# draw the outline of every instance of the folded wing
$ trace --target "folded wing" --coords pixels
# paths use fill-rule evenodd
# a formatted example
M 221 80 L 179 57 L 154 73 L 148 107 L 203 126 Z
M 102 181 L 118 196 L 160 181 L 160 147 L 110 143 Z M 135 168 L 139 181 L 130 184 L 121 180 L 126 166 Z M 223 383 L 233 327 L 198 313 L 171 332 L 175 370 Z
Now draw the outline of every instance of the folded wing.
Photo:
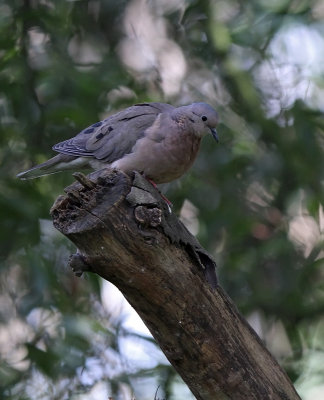
M 138 140 L 144 136 L 146 130 L 152 125 L 159 114 L 170 112 L 175 108 L 171 105 L 159 103 L 144 103 L 135 105 L 126 109 L 90 126 L 71 139 L 61 142 L 53 146 L 53 150 L 68 155 L 86 157 L 93 157 L 107 163 L 111 163 L 121 158 L 126 154 L 131 153 L 134 146 Z

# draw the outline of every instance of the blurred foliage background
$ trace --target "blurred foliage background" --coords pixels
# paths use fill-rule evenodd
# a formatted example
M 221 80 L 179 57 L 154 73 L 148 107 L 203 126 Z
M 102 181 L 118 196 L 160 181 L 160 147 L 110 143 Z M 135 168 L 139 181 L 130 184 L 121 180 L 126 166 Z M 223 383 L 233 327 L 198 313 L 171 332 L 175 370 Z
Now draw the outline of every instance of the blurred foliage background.
M 143 101 L 160 101 L 180 105 L 198 101 L 208 102 L 219 111 L 221 123 L 218 129 L 221 143 L 217 146 L 211 138 L 206 138 L 195 166 L 184 178 L 163 188 L 174 205 L 174 210 L 217 260 L 220 282 L 290 376 L 304 400 L 324 399 L 324 355 L 323 214 L 324 130 L 324 4 L 322 0 L 124 0 L 0 0 L 0 220 L 1 269 L 0 274 L 0 398 L 5 399 L 121 399 L 152 400 L 159 384 L 157 397 L 177 400 L 193 398 L 159 350 L 139 320 L 115 288 L 92 275 L 76 279 L 66 266 L 69 254 L 76 249 L 52 227 L 48 212 L 55 199 L 72 180 L 71 173 L 63 173 L 31 181 L 18 181 L 15 174 L 52 156 L 51 146 L 74 135 L 87 126 L 126 106 Z

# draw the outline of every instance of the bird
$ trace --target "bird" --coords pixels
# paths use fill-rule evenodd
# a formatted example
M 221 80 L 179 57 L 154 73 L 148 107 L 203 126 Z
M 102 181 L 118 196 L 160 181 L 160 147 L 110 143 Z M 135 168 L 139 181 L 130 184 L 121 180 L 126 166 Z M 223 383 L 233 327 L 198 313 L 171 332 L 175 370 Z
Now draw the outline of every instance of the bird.
M 20 173 L 16 176 L 23 180 L 36 178 L 66 170 L 75 170 L 79 168 L 89 168 L 97 170 L 107 167 L 116 168 L 126 172 L 137 171 L 145 176 L 149 180 L 158 184 L 170 182 L 182 176 L 192 165 L 197 155 L 201 140 L 206 134 L 211 133 L 215 140 L 219 141 L 216 129 L 219 120 L 217 111 L 208 104 L 200 102 L 188 105 L 176 107 L 166 103 L 151 102 L 136 104 L 116 113 L 101 121 L 95 123 L 83 130 L 74 137 L 56 144 L 51 148 L 58 154 L 41 164 L 37 165 L 26 171 Z

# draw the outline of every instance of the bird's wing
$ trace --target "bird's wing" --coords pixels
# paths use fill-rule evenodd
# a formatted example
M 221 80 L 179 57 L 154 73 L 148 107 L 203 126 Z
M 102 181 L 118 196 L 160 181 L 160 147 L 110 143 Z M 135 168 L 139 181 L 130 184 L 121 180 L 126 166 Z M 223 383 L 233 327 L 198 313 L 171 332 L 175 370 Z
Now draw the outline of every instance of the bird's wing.
M 164 103 L 143 103 L 132 106 L 88 127 L 72 138 L 54 145 L 52 149 L 60 153 L 76 156 L 93 157 L 106 162 L 111 163 L 121 158 L 126 154 L 131 153 L 133 148 L 137 141 L 145 135 L 145 131 L 153 124 L 159 114 L 171 112 L 175 107 Z

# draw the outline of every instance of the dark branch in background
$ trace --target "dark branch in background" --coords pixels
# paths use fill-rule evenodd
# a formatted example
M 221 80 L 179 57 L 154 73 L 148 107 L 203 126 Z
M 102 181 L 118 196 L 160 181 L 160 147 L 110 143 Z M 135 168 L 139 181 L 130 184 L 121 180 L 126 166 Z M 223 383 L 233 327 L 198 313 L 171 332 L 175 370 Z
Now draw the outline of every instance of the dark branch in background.
M 164 353 L 198 400 L 237 399 L 287 400 L 299 399 L 288 377 L 266 349 L 260 339 L 241 316 L 232 301 L 220 287 L 216 285 L 213 260 L 168 208 L 156 189 L 137 173 L 131 178 L 119 171 L 107 169 L 93 173 L 87 177 L 77 174 L 77 182 L 65 189 L 67 195 L 59 197 L 51 211 L 55 227 L 71 240 L 78 247 L 78 252 L 71 257 L 70 264 L 78 276 L 84 271 L 94 272 L 116 285 L 139 314 L 149 329 Z
M 36 80 L 37 74 L 30 64 L 28 54 L 29 50 L 31 46 L 29 34 L 31 28 L 37 26 L 37 22 L 32 19 L 36 17 L 34 11 L 32 8 L 30 0 L 24 0 L 21 9 L 20 17 L 22 25 L 21 40 L 21 62 L 24 68 L 25 79 L 24 82 L 24 96 L 21 98 L 28 99 L 29 97 L 29 104 L 24 104 L 24 107 L 21 107 L 21 110 L 27 110 L 28 118 L 26 118 L 27 124 L 26 132 L 28 132 L 27 138 L 30 147 L 34 147 L 36 143 L 38 144 L 44 144 L 44 136 L 43 134 L 45 125 L 44 106 L 40 102 L 36 90 Z M 37 107 L 37 111 L 39 114 L 38 118 L 32 116 L 31 121 L 29 113 L 35 113 L 35 106 Z M 30 100 L 30 98 L 34 103 L 34 107 Z

